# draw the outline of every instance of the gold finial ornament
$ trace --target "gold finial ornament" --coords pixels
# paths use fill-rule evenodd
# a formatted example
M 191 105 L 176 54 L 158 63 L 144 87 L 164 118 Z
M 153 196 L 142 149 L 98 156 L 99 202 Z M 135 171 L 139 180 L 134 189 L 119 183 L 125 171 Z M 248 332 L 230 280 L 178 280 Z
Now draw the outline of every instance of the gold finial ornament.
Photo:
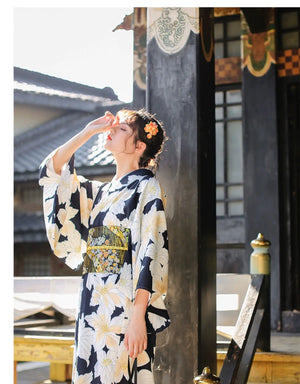
M 259 233 L 256 239 L 251 241 L 251 245 L 254 251 L 250 254 L 250 274 L 266 274 L 266 275 L 270 274 L 270 255 L 268 252 L 271 242 L 265 239 L 263 235 Z
M 205 367 L 203 370 L 202 374 L 194 378 L 194 380 L 193 380 L 195 384 L 216 384 L 220 383 L 220 379 L 216 376 L 212 374 L 209 367 Z
M 269 248 L 270 244 L 271 245 L 270 241 L 265 239 L 263 235 L 260 233 L 259 233 L 256 239 L 255 239 L 251 241 L 251 245 L 254 249 L 254 247 Z

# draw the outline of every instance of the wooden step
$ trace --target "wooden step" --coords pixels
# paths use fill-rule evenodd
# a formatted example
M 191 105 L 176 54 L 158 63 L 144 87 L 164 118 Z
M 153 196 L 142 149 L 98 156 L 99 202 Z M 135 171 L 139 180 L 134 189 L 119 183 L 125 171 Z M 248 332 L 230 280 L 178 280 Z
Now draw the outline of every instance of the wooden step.
M 293 384 L 300 383 L 300 354 L 288 354 L 272 352 L 256 352 L 252 364 L 248 381 L 249 384 L 260 383 Z M 219 375 L 226 355 L 226 351 L 217 351 L 217 374 Z

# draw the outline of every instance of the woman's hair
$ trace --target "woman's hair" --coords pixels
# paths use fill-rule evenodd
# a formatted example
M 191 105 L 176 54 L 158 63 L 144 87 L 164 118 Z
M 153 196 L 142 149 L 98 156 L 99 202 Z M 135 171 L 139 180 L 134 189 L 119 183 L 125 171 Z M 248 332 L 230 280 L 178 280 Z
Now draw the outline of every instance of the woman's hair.
M 153 169 L 157 167 L 158 162 L 158 158 L 163 149 L 164 142 L 167 138 L 163 126 L 162 122 L 158 121 L 155 117 L 144 109 L 138 110 L 129 110 L 123 109 L 121 112 L 124 116 L 126 122 L 132 129 L 135 136 L 136 142 L 139 140 L 145 143 L 146 147 L 143 154 L 140 159 L 139 164 L 139 168 L 149 167 Z M 149 124 L 155 127 L 151 135 L 146 126 Z

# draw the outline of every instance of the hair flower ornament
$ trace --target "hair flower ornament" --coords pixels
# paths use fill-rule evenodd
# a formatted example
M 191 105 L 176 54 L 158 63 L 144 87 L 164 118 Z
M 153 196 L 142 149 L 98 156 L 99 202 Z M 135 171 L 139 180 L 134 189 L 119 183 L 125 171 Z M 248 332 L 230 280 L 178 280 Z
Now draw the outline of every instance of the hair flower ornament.
M 158 127 L 156 123 L 151 121 L 151 122 L 145 125 L 144 130 L 147 134 L 147 138 L 150 139 L 158 133 Z

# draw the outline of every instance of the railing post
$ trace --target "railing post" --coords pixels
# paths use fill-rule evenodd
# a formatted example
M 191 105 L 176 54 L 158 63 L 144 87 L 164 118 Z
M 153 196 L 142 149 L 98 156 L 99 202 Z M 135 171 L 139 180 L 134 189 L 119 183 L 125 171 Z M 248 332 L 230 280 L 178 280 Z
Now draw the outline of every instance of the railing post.
M 255 275 L 263 274 L 264 278 L 261 297 L 258 303 L 258 309 L 264 309 L 264 314 L 261 325 L 256 346 L 258 350 L 265 351 L 270 351 L 270 283 L 270 254 L 268 253 L 271 242 L 265 239 L 263 235 L 259 233 L 257 238 L 251 241 L 251 245 L 253 249 L 253 251 L 250 256 L 250 273 L 252 276 Z
M 270 255 L 268 251 L 271 244 L 270 241 L 266 240 L 263 235 L 259 233 L 257 238 L 251 241 L 251 245 L 254 251 L 250 254 L 250 274 L 253 275 L 257 274 L 261 274 L 270 275 Z
M 221 384 L 220 380 L 221 379 L 216 376 L 212 374 L 209 367 L 205 367 L 203 370 L 202 374 L 198 376 L 193 379 L 194 384 Z

